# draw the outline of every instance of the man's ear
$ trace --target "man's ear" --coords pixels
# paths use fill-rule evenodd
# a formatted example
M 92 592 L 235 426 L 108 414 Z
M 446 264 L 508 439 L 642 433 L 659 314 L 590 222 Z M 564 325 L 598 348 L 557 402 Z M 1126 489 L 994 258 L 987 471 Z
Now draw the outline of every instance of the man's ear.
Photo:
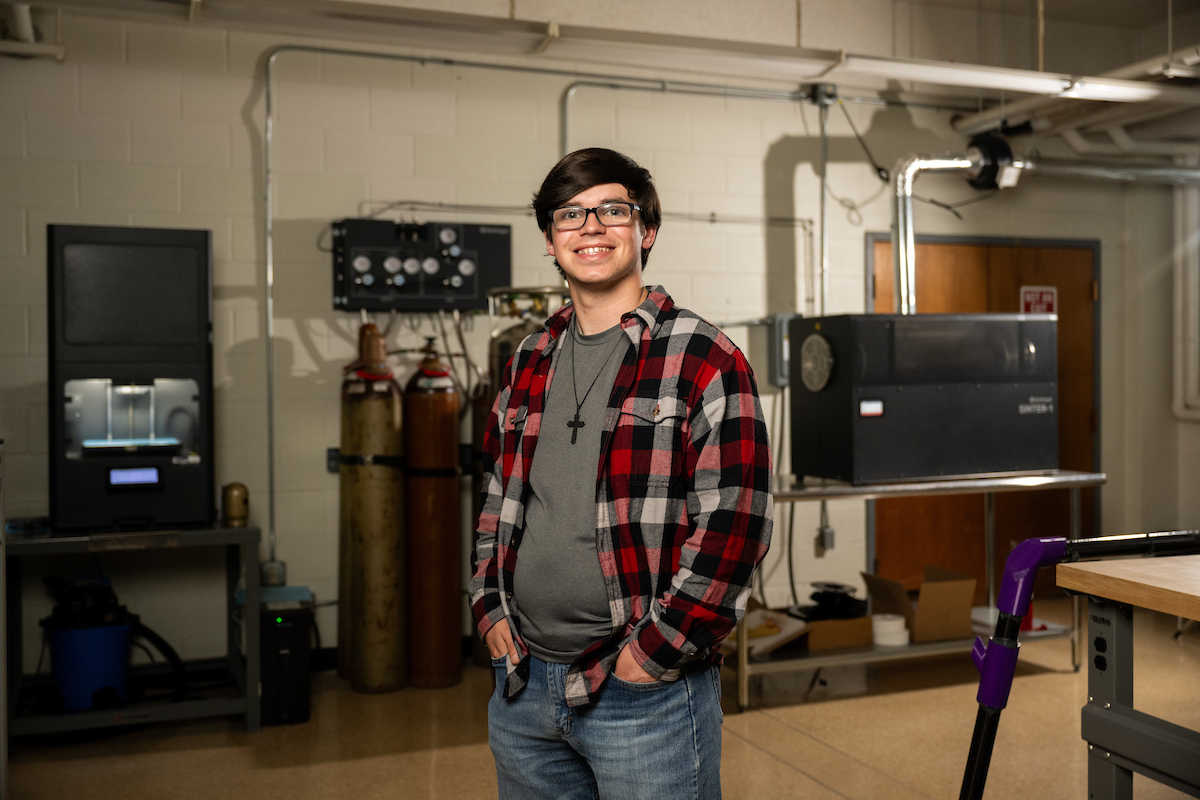
M 651 247 L 655 240 L 658 228 L 647 228 L 641 244 L 642 249 L 647 249 Z
M 543 231 L 544 236 L 546 241 L 547 254 L 551 256 L 556 256 L 554 248 L 553 241 L 551 235 L 547 231 Z

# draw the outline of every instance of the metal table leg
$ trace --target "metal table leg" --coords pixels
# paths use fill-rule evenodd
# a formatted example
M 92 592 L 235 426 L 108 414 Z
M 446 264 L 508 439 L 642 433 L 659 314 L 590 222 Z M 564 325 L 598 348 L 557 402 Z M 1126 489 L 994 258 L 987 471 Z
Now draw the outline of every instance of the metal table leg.
M 985 563 L 988 606 L 990 612 L 994 612 L 996 606 L 995 565 L 995 496 L 993 492 L 984 493 L 985 509 L 984 531 L 985 545 Z
M 1071 651 L 1072 664 L 1074 671 L 1078 672 L 1082 662 L 1082 628 L 1081 624 L 1082 610 L 1082 598 L 1077 594 L 1072 594 Z M 1079 488 L 1070 488 L 1070 526 L 1069 539 L 1075 540 L 1081 537 L 1081 493 Z
M 1133 634 L 1132 607 L 1092 597 L 1089 601 L 1089 632 L 1091 656 L 1088 666 L 1088 705 L 1106 709 L 1116 706 L 1132 707 L 1133 703 Z M 1132 771 L 1112 761 L 1113 753 L 1103 747 L 1089 744 L 1088 763 L 1088 800 L 1132 800 Z

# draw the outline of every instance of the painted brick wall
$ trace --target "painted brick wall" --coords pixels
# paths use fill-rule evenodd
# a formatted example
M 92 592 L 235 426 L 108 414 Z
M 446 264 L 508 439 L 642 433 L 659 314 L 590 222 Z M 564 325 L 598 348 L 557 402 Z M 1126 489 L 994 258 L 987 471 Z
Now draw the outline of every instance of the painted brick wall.
M 63 223 L 206 228 L 213 232 L 217 482 L 243 481 L 250 489 L 254 522 L 267 524 L 263 296 L 263 56 L 272 46 L 296 40 L 248 32 L 65 16 L 66 62 L 0 60 L 0 391 L 0 434 L 5 440 L 7 510 L 12 516 L 45 514 L 47 499 L 45 225 Z M 560 98 L 570 78 L 289 52 L 277 59 L 274 151 L 278 556 L 288 563 L 290 583 L 310 586 L 321 601 L 336 598 L 337 477 L 324 472 L 324 448 L 338 445 L 340 366 L 353 357 L 357 317 L 331 311 L 329 255 L 317 246 L 330 220 L 363 214 L 397 199 L 504 205 L 523 205 L 558 157 Z M 667 212 L 816 218 L 819 206 L 815 108 L 783 103 L 585 88 L 570 104 L 571 147 L 610 146 L 627 152 L 653 171 Z M 670 221 L 660 234 L 646 281 L 663 284 L 680 303 L 721 324 L 803 307 L 801 298 L 768 291 L 772 277 L 803 267 L 802 239 L 761 225 Z M 1122 249 L 1125 210 L 1120 189 L 1044 182 L 966 209 L 961 223 L 937 209 L 919 205 L 916 219 L 921 232 L 1097 238 L 1104 244 L 1106 275 L 1139 260 Z M 104 557 L 122 599 L 189 658 L 223 652 L 219 557 L 153 563 L 144 557 Z M 887 189 L 873 176 L 839 109 L 832 110 L 829 231 L 831 314 L 865 309 L 864 234 L 889 229 Z M 945 112 L 847 104 L 848 112 L 884 165 L 912 151 L 937 152 L 962 148 Z M 858 582 L 866 548 L 862 503 L 832 504 L 837 548 L 818 561 L 810 556 L 817 508 L 796 509 L 796 578 Z M 531 218 L 473 213 L 462 220 L 514 225 L 513 284 L 543 285 L 558 279 Z M 32 669 L 38 646 L 36 620 L 49 611 L 38 570 L 91 572 L 90 562 L 32 564 L 26 576 L 26 669 Z M 755 363 L 780 460 L 786 437 L 777 391 L 765 383 L 765 342 L 753 329 L 735 325 L 727 329 Z M 788 597 L 783 525 L 765 569 L 768 598 L 778 604 Z M 901 23 L 881 13 L 858 47 L 891 53 Z M 961 182 L 923 178 L 919 191 L 952 201 L 971 195 Z M 1105 343 L 1124 336 L 1120 290 L 1104 305 Z M 1104 350 L 1105 385 L 1122 386 L 1123 349 Z M 414 347 L 433 327 L 424 320 L 418 332 L 402 327 L 391 346 Z M 487 322 L 478 319 L 468 337 L 475 359 L 484 359 Z M 327 606 L 317 615 L 325 642 L 335 641 L 336 614 Z M 814 0 L 805 5 L 815 29 L 835 11 Z M 1124 414 L 1119 399 L 1105 409 L 1105 425 L 1119 430 Z M 1123 437 L 1105 439 L 1105 460 L 1121 461 Z M 938 42 L 936 24 L 923 16 L 923 34 Z M 404 380 L 413 360 L 397 359 Z

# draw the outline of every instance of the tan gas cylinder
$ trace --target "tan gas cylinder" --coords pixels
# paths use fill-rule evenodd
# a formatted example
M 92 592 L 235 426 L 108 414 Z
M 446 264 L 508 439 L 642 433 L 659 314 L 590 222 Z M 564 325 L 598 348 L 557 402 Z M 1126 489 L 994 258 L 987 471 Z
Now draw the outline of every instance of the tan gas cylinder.
M 404 396 L 406 471 L 406 527 L 408 534 L 409 673 L 411 685 L 432 688 L 455 685 L 461 680 L 464 601 L 461 591 L 462 570 L 458 449 L 460 396 L 445 364 L 439 361 L 431 338 L 424 349 L 425 357 L 406 386 Z
M 386 345 L 376 326 L 367 323 L 360 334 L 360 359 L 348 366 L 342 388 L 342 431 L 340 477 L 339 601 L 338 674 L 350 680 L 355 691 L 384 692 L 403 688 L 407 683 L 407 655 L 405 577 L 402 393 L 386 362 Z

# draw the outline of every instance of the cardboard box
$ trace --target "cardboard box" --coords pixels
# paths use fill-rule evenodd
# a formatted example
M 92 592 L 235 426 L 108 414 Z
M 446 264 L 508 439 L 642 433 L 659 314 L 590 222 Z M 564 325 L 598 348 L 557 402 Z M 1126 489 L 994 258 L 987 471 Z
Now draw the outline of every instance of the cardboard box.
M 891 613 L 905 616 L 912 643 L 972 638 L 971 609 L 976 579 L 951 570 L 926 565 L 915 607 L 901 583 L 873 575 L 863 574 L 871 601 L 872 613 Z M 868 642 L 872 636 L 868 617 Z
M 821 620 L 808 622 L 808 651 L 813 651 L 872 645 L 873 638 L 871 617 L 865 616 L 859 618 L 840 620 Z

